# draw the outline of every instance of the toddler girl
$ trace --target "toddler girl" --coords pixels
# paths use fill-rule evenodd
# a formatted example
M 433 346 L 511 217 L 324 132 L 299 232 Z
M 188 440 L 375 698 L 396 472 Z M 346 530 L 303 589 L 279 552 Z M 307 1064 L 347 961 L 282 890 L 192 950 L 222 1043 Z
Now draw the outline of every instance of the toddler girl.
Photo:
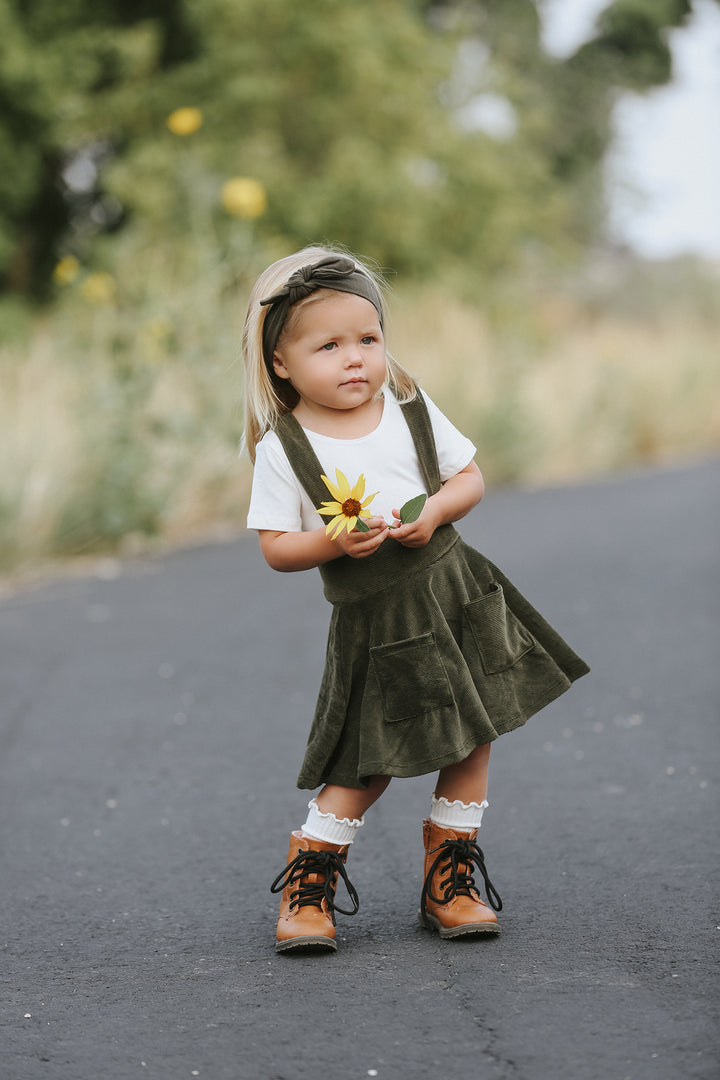
M 270 888 L 282 894 L 276 949 L 335 948 L 335 911 L 354 914 L 359 901 L 345 869 L 346 856 L 367 811 L 394 778 L 439 772 L 428 819 L 423 822 L 425 861 L 419 920 L 445 938 L 497 931 L 501 900 L 490 881 L 476 839 L 485 807 L 490 743 L 501 734 L 518 727 L 589 669 L 497 568 L 463 541 L 453 526 L 481 500 L 484 487 L 473 444 L 454 427 L 385 349 L 383 304 L 378 280 L 358 259 L 313 246 L 272 264 L 259 278 L 251 294 L 242 340 L 246 369 L 246 444 L 255 467 L 247 527 L 257 530 L 262 554 L 271 567 L 282 572 L 319 568 L 332 609 L 325 672 L 297 786 L 321 791 L 309 802 L 306 822 L 291 835 L 287 864 Z M 338 878 L 342 878 L 352 906 L 344 909 L 334 900 Z M 474 873 L 482 876 L 487 904 L 481 899 Z

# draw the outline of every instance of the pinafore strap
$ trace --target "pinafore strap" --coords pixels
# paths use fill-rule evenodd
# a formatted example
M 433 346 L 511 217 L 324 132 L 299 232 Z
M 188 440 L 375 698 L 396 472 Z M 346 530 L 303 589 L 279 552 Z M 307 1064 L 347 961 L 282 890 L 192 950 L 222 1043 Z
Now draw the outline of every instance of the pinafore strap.
M 428 545 L 422 548 L 408 549 L 388 538 L 372 556 L 361 560 L 343 556 L 318 567 L 323 579 L 325 596 L 331 602 L 358 600 L 367 595 L 389 587 L 398 576 L 419 572 L 446 552 L 459 538 L 452 525 L 444 525 L 437 529 Z M 300 424 L 291 413 L 284 413 L 274 427 L 294 472 L 316 508 L 327 500 L 328 492 L 321 478 L 324 470 Z M 442 487 L 432 425 L 424 398 L 418 390 L 415 399 L 401 404 L 402 411 L 411 433 L 428 496 L 434 494 Z
M 401 409 L 409 427 L 418 456 L 421 471 L 426 487 L 427 494 L 431 495 L 440 490 L 441 482 L 436 445 L 432 425 L 425 400 L 422 394 L 418 388 L 415 398 L 401 404 Z

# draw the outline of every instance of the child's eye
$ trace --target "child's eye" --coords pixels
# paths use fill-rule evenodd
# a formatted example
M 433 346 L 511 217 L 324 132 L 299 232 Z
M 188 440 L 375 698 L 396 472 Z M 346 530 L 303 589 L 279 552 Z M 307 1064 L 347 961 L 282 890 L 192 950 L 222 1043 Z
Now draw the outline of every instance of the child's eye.
M 336 347 L 336 342 L 332 341 L 321 346 L 321 350 L 330 351 Z
M 371 345 L 375 343 L 377 339 L 374 335 L 367 335 L 363 337 L 361 343 L 365 345 Z

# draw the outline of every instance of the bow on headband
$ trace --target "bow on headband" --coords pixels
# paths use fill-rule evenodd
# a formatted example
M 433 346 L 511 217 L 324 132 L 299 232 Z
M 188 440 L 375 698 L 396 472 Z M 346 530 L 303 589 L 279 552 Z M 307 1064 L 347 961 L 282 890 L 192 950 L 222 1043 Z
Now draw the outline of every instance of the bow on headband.
M 271 368 L 275 349 L 291 306 L 317 290 L 323 288 L 359 295 L 373 304 L 377 311 L 382 326 L 383 320 L 381 299 L 375 284 L 367 274 L 357 268 L 352 260 L 343 256 L 330 256 L 314 264 L 305 266 L 293 273 L 280 291 L 260 301 L 261 306 L 268 307 L 263 327 L 263 352 L 266 364 Z

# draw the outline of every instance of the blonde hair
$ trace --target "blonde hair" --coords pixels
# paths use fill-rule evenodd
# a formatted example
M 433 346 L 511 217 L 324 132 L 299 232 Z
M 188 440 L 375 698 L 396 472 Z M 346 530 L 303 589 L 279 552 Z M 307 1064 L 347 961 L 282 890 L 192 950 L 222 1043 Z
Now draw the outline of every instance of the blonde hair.
M 341 249 L 321 246 L 309 246 L 272 264 L 258 278 L 251 292 L 243 329 L 242 346 L 245 369 L 244 430 L 240 449 L 247 449 L 253 464 L 257 444 L 268 430 L 272 429 L 281 415 L 292 410 L 299 400 L 297 394 L 286 380 L 281 380 L 268 369 L 263 352 L 263 328 L 268 308 L 260 306 L 260 301 L 281 289 L 293 273 L 303 267 L 333 255 L 342 254 L 352 259 L 359 271 L 367 275 L 377 287 L 385 314 L 385 284 L 381 277 L 353 255 Z M 416 385 L 414 379 L 386 350 L 386 384 L 400 401 L 409 401 L 416 395 Z M 288 321 L 308 301 L 312 299 L 312 295 L 292 306 Z

